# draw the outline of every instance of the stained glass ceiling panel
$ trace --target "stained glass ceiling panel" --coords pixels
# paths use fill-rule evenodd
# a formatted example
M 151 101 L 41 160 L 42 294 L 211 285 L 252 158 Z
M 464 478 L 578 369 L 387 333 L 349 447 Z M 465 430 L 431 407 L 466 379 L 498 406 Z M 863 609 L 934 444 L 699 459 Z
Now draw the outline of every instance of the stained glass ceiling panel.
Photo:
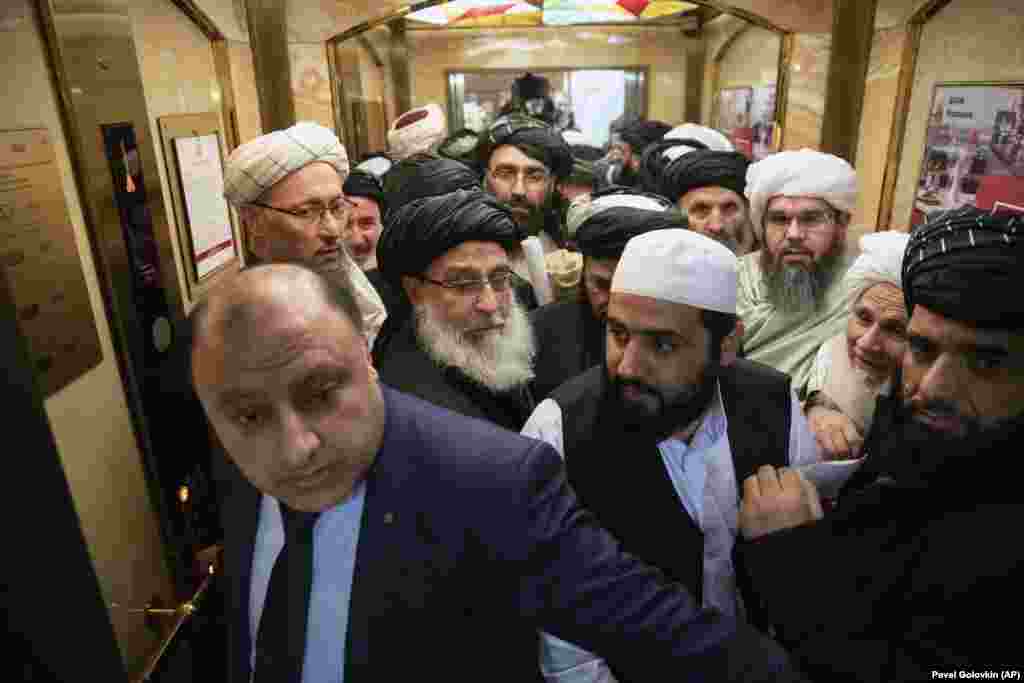
M 409 19 L 439 26 L 462 27 L 565 25 L 588 23 L 626 23 L 646 19 L 669 17 L 687 12 L 696 8 L 695 4 L 670 0 L 531 0 L 524 2 L 516 2 L 508 0 L 454 0 L 408 15 Z

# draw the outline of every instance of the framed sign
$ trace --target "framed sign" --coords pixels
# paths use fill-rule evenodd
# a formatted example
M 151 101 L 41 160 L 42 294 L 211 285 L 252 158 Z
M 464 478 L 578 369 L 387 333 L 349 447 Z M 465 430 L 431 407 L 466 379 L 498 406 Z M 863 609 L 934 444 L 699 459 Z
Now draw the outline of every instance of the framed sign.
M 102 361 L 102 351 L 73 227 L 64 194 L 64 188 L 50 132 L 46 129 L 0 131 L 0 274 L 6 278 L 17 311 L 18 325 L 26 340 L 35 375 L 43 395 L 50 396 Z
M 220 159 L 219 134 L 196 136 L 174 138 L 174 147 L 192 250 L 191 261 L 197 278 L 201 281 L 236 256 L 234 248 L 233 228 L 224 194 L 223 166 Z
M 218 113 L 210 113 L 161 116 L 159 122 L 169 183 L 173 198 L 179 245 L 185 267 L 189 298 L 194 302 L 210 287 L 225 275 L 238 270 L 241 266 L 235 216 L 224 198 L 224 142 Z
M 1024 206 L 1024 82 L 1011 83 L 942 83 L 935 86 L 930 109 L 924 151 L 914 201 L 911 221 L 912 227 L 926 222 L 931 214 L 968 205 L 988 210 L 1000 206 Z

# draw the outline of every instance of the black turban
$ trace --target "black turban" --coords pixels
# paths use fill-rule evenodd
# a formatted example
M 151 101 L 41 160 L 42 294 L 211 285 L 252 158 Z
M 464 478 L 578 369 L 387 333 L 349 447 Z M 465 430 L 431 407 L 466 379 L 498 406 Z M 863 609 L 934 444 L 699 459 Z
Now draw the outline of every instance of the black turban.
M 458 161 L 427 153 L 420 153 L 398 162 L 385 174 L 383 182 L 389 211 L 397 209 L 412 201 L 426 197 L 441 195 L 460 189 L 480 188 L 480 179 L 476 172 L 465 164 Z
M 684 216 L 674 211 L 655 211 L 626 207 L 610 207 L 595 214 L 582 223 L 575 236 L 578 250 L 585 256 L 596 258 L 620 258 L 627 242 L 633 237 L 660 229 L 688 229 L 688 223 Z
M 638 120 L 622 128 L 618 135 L 622 141 L 630 145 L 633 154 L 638 156 L 643 153 L 647 146 L 659 140 L 673 128 L 667 124 L 654 120 Z
M 676 202 L 689 191 L 703 187 L 718 186 L 731 190 L 743 198 L 746 185 L 746 172 L 751 162 L 741 153 L 704 150 L 697 150 L 685 154 L 669 164 L 663 171 L 661 194 Z
M 577 145 L 571 145 L 571 152 L 573 156 L 577 161 L 594 162 L 600 159 L 604 156 L 604 152 L 601 148 L 585 144 L 579 144 Z
M 683 146 L 696 150 L 703 150 L 707 149 L 705 144 L 697 140 L 688 139 L 663 139 L 649 145 L 642 154 L 639 173 L 640 189 L 646 192 L 659 194 L 663 192 L 662 178 L 666 167 L 671 161 L 664 155 L 668 150 L 677 147 Z
M 366 198 L 370 199 L 377 203 L 383 215 L 385 206 L 384 201 L 384 190 L 381 182 L 377 177 L 372 174 L 354 169 L 348 176 L 343 186 L 343 191 L 346 196 L 350 196 Z
M 563 179 L 572 172 L 574 162 L 571 148 L 557 131 L 543 121 L 518 114 L 511 114 L 497 119 L 480 139 L 479 149 L 481 168 L 488 168 L 491 155 L 499 147 L 505 145 L 515 146 L 528 156 L 544 164 L 556 179 Z
M 994 214 L 967 206 L 942 213 L 913 231 L 904 256 L 902 279 L 907 312 L 911 312 L 916 303 L 942 316 L 981 328 L 1024 329 L 1024 298 L 1020 295 L 1024 284 L 1024 217 L 1005 211 Z
M 572 145 L 571 148 L 574 161 L 572 172 L 565 178 L 563 182 L 593 187 L 595 180 L 595 167 L 594 162 L 604 156 L 603 151 L 599 148 L 588 145 Z
M 521 99 L 526 100 L 550 96 L 551 85 L 549 80 L 542 76 L 538 76 L 531 73 L 527 73 L 522 76 L 514 80 L 512 86 L 512 95 Z
M 479 189 L 459 190 L 442 195 L 420 198 L 389 211 L 377 248 L 378 268 L 386 280 L 394 287 L 401 288 L 401 276 L 422 274 L 434 259 L 464 242 L 475 241 L 497 242 L 508 250 L 515 248 L 526 237 L 507 207 L 492 196 Z

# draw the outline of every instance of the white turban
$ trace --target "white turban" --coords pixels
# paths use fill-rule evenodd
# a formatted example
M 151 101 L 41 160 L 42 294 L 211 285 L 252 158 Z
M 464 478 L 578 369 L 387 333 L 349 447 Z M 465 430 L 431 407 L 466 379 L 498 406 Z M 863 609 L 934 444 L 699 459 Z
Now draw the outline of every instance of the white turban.
M 356 167 L 357 170 L 373 175 L 379 179 L 383 177 L 392 166 L 393 164 L 390 159 L 382 156 L 374 156 L 365 160 Z
M 614 207 L 627 207 L 651 211 L 664 211 L 670 209 L 671 205 L 666 202 L 660 202 L 651 196 L 624 193 L 606 195 L 594 199 L 588 194 L 580 195 L 570 203 L 566 215 L 566 233 L 569 239 L 574 239 L 579 227 L 590 218 L 603 210 Z
M 612 279 L 611 292 L 627 293 L 729 314 L 736 314 L 738 279 L 738 260 L 729 249 L 716 241 L 694 231 L 683 229 L 664 229 L 648 232 L 633 238 L 627 243 Z
M 254 139 L 236 148 L 228 159 L 225 172 L 224 195 L 228 202 L 238 208 L 257 199 L 267 190 L 290 174 L 314 162 L 324 162 L 334 167 L 343 183 L 349 172 L 349 163 L 346 151 L 336 135 L 331 130 L 312 122 L 299 122 L 292 127 L 267 134 Z
M 430 103 L 423 107 L 412 109 L 396 119 L 388 134 L 388 144 L 392 157 L 397 161 L 407 158 L 417 153 L 433 151 L 446 138 L 446 125 L 444 113 L 440 106 L 435 103 Z
M 573 130 L 564 130 L 562 133 L 562 137 L 565 142 L 571 146 L 586 145 L 590 145 L 592 144 L 586 136 L 581 131 Z
M 769 156 L 749 166 L 746 178 L 746 195 L 750 203 L 751 220 L 756 230 L 763 233 L 763 217 L 769 201 L 778 196 L 815 198 L 823 200 L 839 212 L 852 213 L 856 205 L 858 191 L 856 173 L 852 166 L 840 157 L 804 148 L 798 151 L 784 151 Z
M 868 288 L 878 283 L 888 283 L 902 290 L 902 282 L 901 278 L 903 258 L 909 239 L 909 234 L 895 231 L 885 231 L 863 235 L 859 242 L 861 252 L 844 276 L 844 281 L 851 295 L 855 299 Z
M 684 139 L 691 139 L 703 143 L 709 150 L 729 152 L 735 151 L 734 145 L 724 134 L 712 128 L 692 123 L 684 123 L 665 134 L 663 140 Z M 663 153 L 664 157 L 670 161 L 674 161 L 685 154 L 699 148 L 682 145 L 670 148 Z

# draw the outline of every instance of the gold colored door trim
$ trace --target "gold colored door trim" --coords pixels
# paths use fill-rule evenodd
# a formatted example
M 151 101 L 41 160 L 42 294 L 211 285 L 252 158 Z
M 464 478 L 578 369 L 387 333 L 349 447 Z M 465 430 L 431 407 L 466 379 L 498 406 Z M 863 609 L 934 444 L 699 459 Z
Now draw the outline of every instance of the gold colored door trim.
M 953 0 L 927 0 L 911 16 L 906 25 L 907 32 L 901 57 L 901 65 L 897 88 L 897 95 L 888 148 L 887 160 L 883 179 L 881 200 L 875 230 L 889 229 L 895 205 L 895 195 L 899 172 L 899 166 L 903 151 L 917 61 L 924 25 Z

